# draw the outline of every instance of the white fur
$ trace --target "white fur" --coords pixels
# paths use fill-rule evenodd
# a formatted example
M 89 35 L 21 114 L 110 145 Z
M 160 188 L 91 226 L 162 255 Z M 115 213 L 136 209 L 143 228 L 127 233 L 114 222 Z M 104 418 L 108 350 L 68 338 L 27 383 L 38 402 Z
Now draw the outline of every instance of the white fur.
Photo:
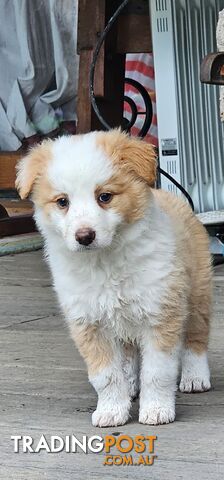
M 90 380 L 98 395 L 98 399 L 97 408 L 92 416 L 92 422 L 94 426 L 115 426 L 123 424 L 128 420 L 131 403 L 130 399 L 128 383 L 122 371 L 121 362 L 116 358 L 112 364 L 104 369 L 94 377 L 89 377 Z
M 187 393 L 196 392 L 201 392 L 209 390 L 211 388 L 209 367 L 208 364 L 207 351 L 200 354 L 194 353 L 190 349 L 186 349 L 183 353 L 182 360 L 182 373 L 180 385 L 179 387 L 180 391 Z
M 141 378 L 140 401 L 140 408 L 139 419 L 140 423 L 156 425 L 162 423 L 168 423 L 174 421 L 175 417 L 175 396 L 177 379 L 179 362 L 180 348 L 176 347 L 171 353 L 165 353 L 160 351 L 156 348 L 156 344 L 153 340 L 153 335 L 147 334 L 145 334 L 142 340 L 142 359 Z
M 151 206 L 145 217 L 131 226 L 125 226 L 116 234 L 111 248 L 99 249 L 74 253 L 65 248 L 64 240 L 55 232 L 47 232 L 46 239 L 46 249 L 54 279 L 54 284 L 62 307 L 69 322 L 90 323 L 100 322 L 107 327 L 113 337 L 115 332 L 117 337 L 125 341 L 135 341 L 149 324 L 153 325 L 157 324 L 161 305 L 167 286 L 167 277 L 172 269 L 175 244 L 168 217 L 152 202 Z M 45 229 L 41 230 L 45 233 Z

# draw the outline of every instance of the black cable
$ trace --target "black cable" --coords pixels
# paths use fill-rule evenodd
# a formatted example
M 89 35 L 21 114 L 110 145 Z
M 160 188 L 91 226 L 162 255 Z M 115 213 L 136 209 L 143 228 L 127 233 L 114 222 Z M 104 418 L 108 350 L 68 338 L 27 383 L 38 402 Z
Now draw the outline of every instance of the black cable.
M 170 180 L 185 196 L 187 199 L 193 211 L 194 211 L 194 204 L 192 199 L 188 192 L 187 192 L 183 186 L 170 175 L 160 167 L 158 166 L 157 168 L 158 172 L 162 174 Z
M 91 102 L 93 109 L 99 120 L 106 130 L 110 130 L 112 128 L 105 120 L 101 114 L 98 107 L 96 102 L 96 98 L 94 92 L 94 85 L 95 69 L 98 56 L 103 43 L 107 35 L 121 12 L 125 7 L 128 4 L 129 0 L 124 0 L 120 5 L 112 16 L 109 20 L 98 41 L 96 45 L 95 49 L 93 53 L 93 57 L 90 68 L 89 86 L 89 90 Z M 188 201 L 193 211 L 194 211 L 194 205 L 192 200 L 190 196 L 183 186 L 170 175 L 158 166 L 158 172 L 164 175 L 184 194 Z

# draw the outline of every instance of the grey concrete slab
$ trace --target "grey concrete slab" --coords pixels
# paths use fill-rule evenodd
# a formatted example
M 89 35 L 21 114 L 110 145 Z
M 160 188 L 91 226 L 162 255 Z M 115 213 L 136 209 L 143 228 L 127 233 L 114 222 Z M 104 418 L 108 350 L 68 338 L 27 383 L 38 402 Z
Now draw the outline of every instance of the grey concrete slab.
M 84 364 L 70 338 L 58 307 L 55 295 L 52 290 L 49 272 L 42 259 L 41 251 L 0 258 L 0 454 L 0 479 L 9 480 L 34 480 L 101 479 L 129 479 L 174 480 L 178 479 L 217 480 L 224 478 L 224 308 L 224 267 L 218 267 L 215 272 L 214 285 L 214 309 L 210 346 L 210 361 L 212 373 L 213 388 L 210 393 L 188 395 L 177 393 L 177 419 L 173 424 L 156 427 L 139 425 L 137 421 L 138 411 L 138 401 L 134 402 L 130 422 L 122 427 L 98 429 L 91 425 L 91 414 L 96 404 L 96 394 L 88 381 Z M 157 435 L 155 452 L 157 457 L 153 466 L 104 466 L 105 454 L 85 454 L 81 451 L 74 453 L 61 452 L 57 454 L 37 453 L 14 453 L 11 435 L 31 435 L 37 443 L 43 433 L 49 441 L 51 435 L 65 436 L 74 434 L 80 439 L 85 435 L 91 436 L 96 434 L 102 436 L 115 433 L 131 435 Z

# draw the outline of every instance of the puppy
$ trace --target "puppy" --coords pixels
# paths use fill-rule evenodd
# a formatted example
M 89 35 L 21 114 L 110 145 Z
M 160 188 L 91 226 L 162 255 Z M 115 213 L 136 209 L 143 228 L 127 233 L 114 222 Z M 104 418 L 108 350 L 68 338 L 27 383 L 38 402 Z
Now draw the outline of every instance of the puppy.
M 84 135 L 63 137 L 53 141 L 49 140 L 34 148 L 18 165 L 17 186 L 22 199 L 31 193 L 35 208 L 35 220 L 44 237 L 47 256 L 54 280 L 54 286 L 70 329 L 71 335 L 87 365 L 89 378 L 98 395 L 98 405 L 92 417 L 93 425 L 101 427 L 121 425 L 128 421 L 131 400 L 140 391 L 140 403 L 139 422 L 154 425 L 172 422 L 175 418 L 175 395 L 180 363 L 182 373 L 179 387 L 182 392 L 202 392 L 210 389 L 210 377 L 207 356 L 211 294 L 211 264 L 207 234 L 184 200 L 163 191 L 154 189 L 156 174 L 156 161 L 153 147 L 118 130 L 107 132 L 94 132 Z

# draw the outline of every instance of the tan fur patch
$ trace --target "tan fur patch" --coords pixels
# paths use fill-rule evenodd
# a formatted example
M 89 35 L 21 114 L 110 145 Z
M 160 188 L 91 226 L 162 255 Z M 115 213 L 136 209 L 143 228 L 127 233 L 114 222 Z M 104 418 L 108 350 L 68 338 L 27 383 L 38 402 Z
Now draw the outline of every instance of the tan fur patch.
M 96 140 L 96 144 L 106 152 L 115 166 L 123 168 L 123 175 L 125 171 L 131 173 L 135 176 L 145 181 L 148 185 L 153 186 L 155 185 L 157 164 L 155 150 L 153 146 L 137 138 L 131 137 L 117 129 L 106 132 L 101 132 L 97 134 Z
M 150 201 L 151 192 L 146 183 L 137 178 L 130 173 L 123 171 L 122 167 L 118 173 L 113 175 L 109 181 L 98 187 L 95 193 L 96 199 L 102 192 L 108 192 L 113 194 L 112 200 L 107 204 L 101 204 L 100 206 L 105 209 L 113 208 L 115 210 L 121 215 L 127 223 L 131 223 L 143 217 L 146 207 Z
M 47 177 L 45 176 L 39 176 L 36 180 L 36 181 L 33 187 L 33 192 L 32 196 L 34 203 L 43 208 L 44 208 L 52 206 L 52 205 L 55 199 L 56 202 L 57 197 L 54 190 Z
M 51 160 L 52 156 L 51 148 L 52 140 L 46 140 L 32 149 L 28 155 L 23 158 L 18 162 L 17 169 L 17 176 L 15 185 L 19 192 L 21 198 L 23 199 L 27 197 L 31 192 L 33 188 L 34 184 L 43 174 L 49 161 Z
M 171 351 L 179 340 L 183 340 L 184 346 L 197 353 L 201 353 L 207 349 L 208 341 L 211 304 L 212 278 L 211 257 L 209 253 L 209 243 L 208 236 L 204 228 L 191 211 L 188 205 L 182 200 L 161 190 L 153 191 L 153 194 L 162 209 L 168 214 L 171 219 L 175 233 L 176 240 L 175 273 L 170 275 L 169 284 L 166 296 L 161 307 L 162 314 L 161 323 L 155 330 L 156 341 L 159 348 L 165 351 Z
M 98 325 L 90 325 L 85 327 L 76 325 L 71 328 L 71 336 L 75 343 L 81 355 L 87 364 L 88 372 L 91 376 L 96 374 L 106 367 L 112 362 L 114 354 L 111 343 L 104 336 Z
M 183 326 L 188 314 L 187 297 L 183 296 L 183 291 L 186 291 L 186 287 L 184 284 L 184 279 L 181 280 L 176 274 L 171 276 L 168 288 L 164 299 L 161 306 L 161 320 L 159 325 L 154 328 L 154 339 L 158 349 L 168 353 L 172 351 L 175 347 L 183 341 Z

